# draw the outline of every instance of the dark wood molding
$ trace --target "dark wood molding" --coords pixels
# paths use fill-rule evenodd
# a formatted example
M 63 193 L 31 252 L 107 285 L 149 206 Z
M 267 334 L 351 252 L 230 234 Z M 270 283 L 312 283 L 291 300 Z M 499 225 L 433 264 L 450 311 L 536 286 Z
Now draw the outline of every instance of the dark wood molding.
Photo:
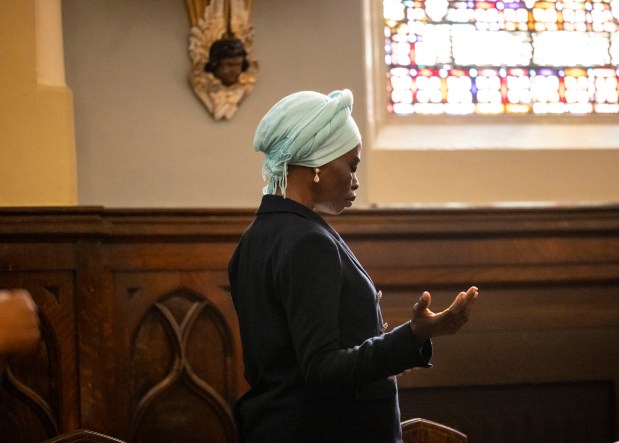
M 601 205 L 597 206 L 509 208 L 504 207 L 464 208 L 372 209 L 351 209 L 338 216 L 326 216 L 327 220 L 337 229 L 340 234 L 349 238 L 374 236 L 383 238 L 403 235 L 428 237 L 445 236 L 486 236 L 552 233 L 578 234 L 596 232 L 600 235 L 619 231 L 619 205 Z M 71 207 L 34 207 L 0 208 L 0 235 L 10 235 L 117 236 L 170 236 L 175 238 L 200 236 L 213 237 L 239 236 L 254 216 L 255 209 L 155 209 L 117 209 L 75 206 Z

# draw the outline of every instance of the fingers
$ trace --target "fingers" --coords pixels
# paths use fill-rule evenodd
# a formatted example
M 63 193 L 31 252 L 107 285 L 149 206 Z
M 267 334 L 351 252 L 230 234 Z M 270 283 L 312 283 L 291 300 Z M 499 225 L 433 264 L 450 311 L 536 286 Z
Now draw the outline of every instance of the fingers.
M 478 295 L 478 291 L 477 287 L 472 286 L 465 292 L 459 292 L 451 306 L 443 312 L 445 314 L 442 319 L 442 325 L 443 333 L 448 334 L 452 334 L 458 331 L 468 320 L 473 305 Z
M 478 288 L 473 286 L 474 287 L 469 288 L 466 293 L 464 297 L 465 302 L 464 307 L 465 314 L 468 319 L 468 317 L 471 309 L 478 296 Z
M 466 292 L 466 298 L 469 299 L 473 299 L 477 298 L 478 294 L 478 288 L 474 286 L 471 286 Z
M 440 335 L 453 334 L 457 332 L 468 320 L 473 305 L 478 295 L 478 287 L 472 286 L 465 292 L 460 292 L 455 298 L 450 307 L 439 313 L 437 315 L 428 309 L 431 302 L 431 297 L 429 292 L 424 292 L 413 308 L 413 316 L 411 326 L 416 337 L 422 339 Z
M 478 295 L 478 291 L 477 287 L 472 286 L 465 292 L 461 292 L 457 295 L 452 304 L 449 308 L 450 311 L 457 311 L 461 309 L 470 309 L 470 306 L 475 299 L 476 299 Z

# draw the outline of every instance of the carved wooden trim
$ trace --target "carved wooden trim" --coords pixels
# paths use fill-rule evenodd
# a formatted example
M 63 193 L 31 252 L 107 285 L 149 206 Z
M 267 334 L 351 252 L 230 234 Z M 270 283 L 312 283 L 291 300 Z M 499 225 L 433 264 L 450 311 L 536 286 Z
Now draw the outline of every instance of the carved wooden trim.
M 380 238 L 405 235 L 426 236 L 463 236 L 477 234 L 487 236 L 559 232 L 557 233 L 597 232 L 602 235 L 606 232 L 619 232 L 619 205 L 596 206 L 512 208 L 407 209 L 351 209 L 338 216 L 326 216 L 327 220 L 344 236 L 350 238 L 358 236 Z M 168 235 L 175 238 L 190 236 L 225 237 L 240 235 L 254 216 L 256 209 L 111 209 L 100 207 L 36 207 L 0 208 L 0 235 L 23 236 L 27 235 L 46 236 L 94 237 L 125 236 L 143 237 Z

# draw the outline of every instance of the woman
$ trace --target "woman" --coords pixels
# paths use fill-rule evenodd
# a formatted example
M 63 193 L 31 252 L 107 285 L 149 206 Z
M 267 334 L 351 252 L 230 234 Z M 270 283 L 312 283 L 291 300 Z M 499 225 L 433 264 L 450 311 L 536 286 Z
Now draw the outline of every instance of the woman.
M 306 91 L 293 94 L 281 100 L 264 116 L 256 131 L 253 148 L 265 154 L 263 174 L 269 181 L 255 219 L 244 234 L 229 264 L 231 291 L 239 321 L 244 354 L 245 374 L 251 388 L 234 407 L 242 441 L 254 442 L 401 442 L 400 418 L 395 375 L 413 367 L 430 367 L 431 336 L 456 332 L 465 322 L 478 290 L 474 287 L 458 295 L 448 310 L 435 314 L 429 310 L 430 294 L 425 292 L 414 306 L 411 321 L 385 332 L 378 302 L 380 294 L 347 245 L 316 211 L 328 214 L 338 214 L 353 204 L 359 183 L 356 174 L 361 157 L 361 136 L 351 115 L 353 98 L 350 91 L 342 90 L 327 95 Z

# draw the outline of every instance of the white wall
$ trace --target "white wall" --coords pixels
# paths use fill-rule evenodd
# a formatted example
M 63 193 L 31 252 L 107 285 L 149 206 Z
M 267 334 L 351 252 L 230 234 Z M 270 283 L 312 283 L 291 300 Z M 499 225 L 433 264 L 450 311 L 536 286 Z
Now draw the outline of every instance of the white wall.
M 365 154 L 360 172 L 361 188 L 357 205 L 461 204 L 490 205 L 498 203 L 535 204 L 552 202 L 564 205 L 619 202 L 619 149 L 524 150 L 370 150 L 372 143 L 366 121 L 368 103 L 365 80 L 366 70 L 362 6 L 363 0 L 254 0 L 252 15 L 255 32 L 254 52 L 260 66 L 256 87 L 230 121 L 214 122 L 185 80 L 190 66 L 187 48 L 189 21 L 183 0 L 62 0 L 67 83 L 74 93 L 79 204 L 112 207 L 256 207 L 261 196 L 261 155 L 252 151 L 253 132 L 263 114 L 281 97 L 298 90 L 311 89 L 326 93 L 334 89 L 351 88 L 355 95 L 354 115 L 364 135 Z
M 187 78 L 190 62 L 187 50 L 187 38 L 190 26 L 183 0 L 62 0 L 67 83 L 74 93 L 78 171 L 78 192 L 80 205 L 103 205 L 107 207 L 253 207 L 258 204 L 263 184 L 261 177 L 261 154 L 254 153 L 252 143 L 254 130 L 263 114 L 280 98 L 297 90 L 310 89 L 326 93 L 334 89 L 351 88 L 356 96 L 354 114 L 362 130 L 365 111 L 363 67 L 363 38 L 361 24 L 361 1 L 303 0 L 253 1 L 252 18 L 255 30 L 254 54 L 260 65 L 256 86 L 231 121 L 214 122 L 188 85 Z

